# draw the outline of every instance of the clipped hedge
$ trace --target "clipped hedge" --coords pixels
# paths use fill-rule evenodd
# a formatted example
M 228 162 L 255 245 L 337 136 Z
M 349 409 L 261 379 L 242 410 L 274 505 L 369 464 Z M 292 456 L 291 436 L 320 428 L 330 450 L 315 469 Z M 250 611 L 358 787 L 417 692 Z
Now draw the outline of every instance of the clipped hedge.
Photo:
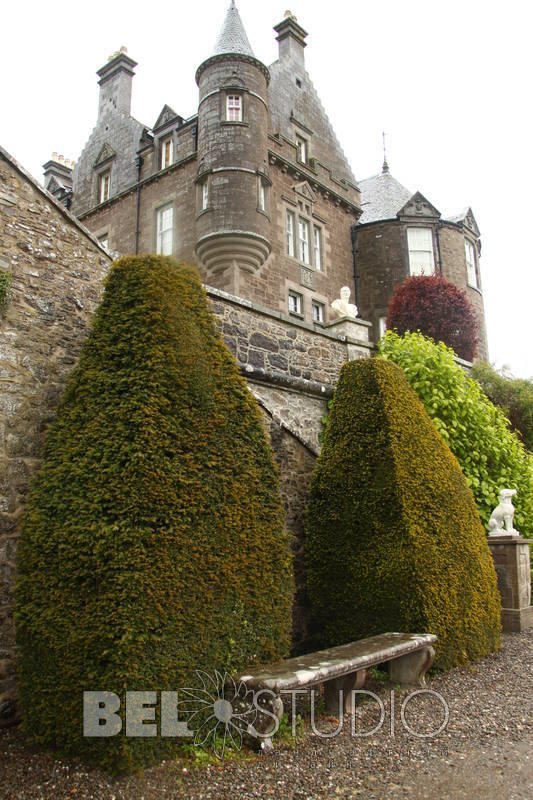
M 26 735 L 31 742 L 85 755 L 113 771 L 132 770 L 172 752 L 173 744 L 161 737 L 88 739 L 82 738 L 82 691 L 116 691 L 124 701 L 124 690 L 176 690 L 194 684 L 194 670 L 230 669 L 282 657 L 289 651 L 293 589 L 290 544 L 285 529 L 276 469 L 257 405 L 218 332 L 197 272 L 170 259 L 156 256 L 119 259 L 110 271 L 102 303 L 45 443 L 43 464 L 31 492 L 19 546 L 16 597 L 17 640 L 20 650 L 20 698 Z
M 500 407 L 505 415 L 509 420 L 512 428 L 518 435 L 528 451 L 533 452 L 533 379 L 523 379 L 507 377 L 496 370 L 486 362 L 478 361 L 472 367 L 472 377 L 479 383 L 491 402 Z
M 490 516 L 499 501 L 499 491 L 503 488 L 517 488 L 517 496 L 513 501 L 516 507 L 515 526 L 524 536 L 533 537 L 533 460 L 511 429 L 502 411 L 490 402 L 477 382 L 471 379 L 454 360 L 452 351 L 441 344 L 437 344 L 417 333 L 400 336 L 388 331 L 380 344 L 381 355 L 402 367 L 409 383 L 415 391 L 446 442 L 458 460 L 474 494 L 479 513 L 486 530 Z
M 458 464 L 406 380 L 401 369 L 385 360 L 374 359 L 351 362 L 343 365 L 321 453 L 313 476 L 307 519 L 307 555 L 308 591 L 312 603 L 318 645 L 331 646 L 387 631 L 428 632 L 437 634 L 436 666 L 447 668 L 482 656 L 498 648 L 500 633 L 500 602 L 493 563 L 472 494 Z

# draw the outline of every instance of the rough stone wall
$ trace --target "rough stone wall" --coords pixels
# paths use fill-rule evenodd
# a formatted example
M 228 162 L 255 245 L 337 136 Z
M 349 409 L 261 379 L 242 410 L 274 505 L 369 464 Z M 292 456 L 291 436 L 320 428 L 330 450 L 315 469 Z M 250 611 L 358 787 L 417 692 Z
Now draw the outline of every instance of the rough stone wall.
M 408 276 L 406 234 L 402 225 L 394 220 L 357 227 L 356 263 L 358 282 L 358 302 L 360 314 L 372 323 L 374 342 L 379 336 L 379 317 L 386 317 L 388 305 L 396 287 Z
M 15 681 L 13 672 L 14 632 L 12 612 L 12 597 L 17 537 L 28 486 L 39 462 L 45 427 L 53 416 L 67 377 L 75 362 L 100 296 L 102 284 L 110 259 L 70 216 L 0 153 L 0 268 L 11 273 L 11 285 L 7 304 L 0 316 L 0 721 L 9 715 L 15 693 Z
M 482 291 L 468 285 L 467 278 L 467 271 L 465 259 L 465 237 L 463 232 L 454 225 L 444 225 L 440 230 L 440 242 L 442 261 L 443 276 L 454 283 L 457 287 L 465 291 L 475 313 L 478 324 L 478 357 L 488 361 L 488 350 L 484 308 Z

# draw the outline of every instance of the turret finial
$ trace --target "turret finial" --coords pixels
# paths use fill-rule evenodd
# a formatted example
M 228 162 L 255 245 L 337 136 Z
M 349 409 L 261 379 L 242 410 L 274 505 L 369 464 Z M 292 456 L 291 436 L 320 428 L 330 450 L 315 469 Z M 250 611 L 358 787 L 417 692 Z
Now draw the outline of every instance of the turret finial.
M 386 156 L 386 134 L 383 130 L 382 134 L 383 142 L 383 149 L 384 157 L 382 169 L 382 173 L 384 174 L 389 173 L 389 167 Z

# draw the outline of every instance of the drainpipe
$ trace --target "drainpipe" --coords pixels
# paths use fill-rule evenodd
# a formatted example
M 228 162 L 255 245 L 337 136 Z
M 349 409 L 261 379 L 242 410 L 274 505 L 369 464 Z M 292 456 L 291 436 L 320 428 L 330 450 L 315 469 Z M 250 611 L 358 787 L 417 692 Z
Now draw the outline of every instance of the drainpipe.
M 437 223 L 436 227 L 436 231 L 437 251 L 438 255 L 439 269 L 441 275 L 441 277 L 443 272 L 442 267 L 442 262 L 440 242 L 440 230 L 441 224 Z
M 357 268 L 357 226 L 352 224 L 351 231 L 352 248 L 353 260 L 353 268 L 354 290 L 354 303 L 357 307 L 359 304 L 359 290 Z
M 143 160 L 142 156 L 138 155 L 135 162 L 137 170 L 137 179 L 136 202 L 136 217 L 135 240 L 135 254 L 137 255 L 139 251 L 140 220 L 140 200 L 141 188 L 140 184 L 141 170 L 143 164 Z

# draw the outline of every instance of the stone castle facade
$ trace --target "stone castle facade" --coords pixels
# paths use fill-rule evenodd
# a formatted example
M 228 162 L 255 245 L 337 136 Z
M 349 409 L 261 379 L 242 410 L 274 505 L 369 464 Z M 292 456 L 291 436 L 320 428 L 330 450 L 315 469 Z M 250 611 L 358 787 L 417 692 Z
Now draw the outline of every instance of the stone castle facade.
M 55 160 L 45 163 L 45 185 L 70 205 L 72 211 L 113 253 L 163 252 L 197 264 L 207 285 L 317 326 L 325 326 L 337 317 L 331 306 L 343 286 L 348 286 L 362 318 L 371 322 L 370 339 L 377 342 L 383 330 L 388 304 L 395 288 L 408 274 L 439 273 L 466 291 L 480 324 L 480 357 L 488 357 L 479 266 L 480 246 L 479 231 L 471 209 L 445 218 L 423 195 L 406 190 L 390 173 L 385 161 L 382 174 L 357 182 L 305 68 L 306 32 L 289 12 L 275 28 L 280 56 L 268 69 L 253 53 L 238 11 L 232 1 L 212 55 L 195 71 L 199 94 L 198 112 L 186 119 L 165 105 L 152 128 L 131 117 L 132 81 L 136 64 L 122 49 L 98 71 L 100 90 L 98 120 L 75 167 Z

